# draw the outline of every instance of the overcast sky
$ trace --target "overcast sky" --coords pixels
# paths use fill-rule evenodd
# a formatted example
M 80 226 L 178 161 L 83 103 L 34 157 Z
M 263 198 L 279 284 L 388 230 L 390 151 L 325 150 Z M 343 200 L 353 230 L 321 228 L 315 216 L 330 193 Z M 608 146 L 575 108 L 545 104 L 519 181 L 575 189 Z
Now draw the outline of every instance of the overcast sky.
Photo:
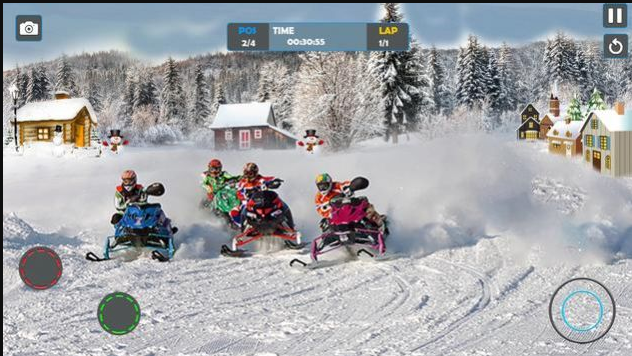
M 195 55 L 226 50 L 226 25 L 230 22 L 277 22 L 328 21 L 372 22 L 378 20 L 381 13 L 379 3 L 364 4 L 3 4 L 3 70 L 38 61 L 54 59 L 63 53 L 71 55 L 76 53 L 115 49 L 128 52 L 137 57 L 157 63 L 170 56 L 180 59 Z M 559 29 L 578 37 L 600 39 L 607 31 L 602 26 L 602 3 L 588 4 L 406 4 L 402 6 L 405 18 L 422 46 L 436 45 L 442 48 L 457 47 L 469 33 L 479 35 L 484 43 L 493 46 L 506 41 L 513 46 L 544 38 Z M 41 15 L 43 19 L 43 40 L 39 42 L 17 42 L 15 38 L 15 15 Z

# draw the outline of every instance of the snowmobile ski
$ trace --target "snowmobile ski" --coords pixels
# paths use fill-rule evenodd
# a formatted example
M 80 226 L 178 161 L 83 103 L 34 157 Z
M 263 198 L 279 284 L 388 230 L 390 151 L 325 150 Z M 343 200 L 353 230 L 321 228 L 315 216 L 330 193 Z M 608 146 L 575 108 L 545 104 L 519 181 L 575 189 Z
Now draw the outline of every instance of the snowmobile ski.
M 235 250 L 232 250 L 229 246 L 225 245 L 221 246 L 220 254 L 227 257 L 232 257 L 236 258 L 243 257 L 248 257 L 252 255 L 248 252 L 244 250 L 239 249 Z
M 295 242 L 289 240 L 285 240 L 284 243 L 287 248 L 293 250 L 300 250 L 304 248 L 304 247 L 308 244 L 304 242 L 299 243 L 295 243 Z
M 95 253 L 91 252 L 88 252 L 85 257 L 86 259 L 87 260 L 93 262 L 100 262 L 109 260 L 109 258 L 104 258 L 98 257 Z
M 169 261 L 169 258 L 161 253 L 161 252 L 157 250 L 153 250 L 151 253 L 151 258 L 160 262 L 165 262 Z
M 328 261 L 321 261 L 305 262 L 299 259 L 294 259 L 290 261 L 290 267 L 297 269 L 312 270 L 316 269 L 329 267 L 337 265 L 344 263 L 343 261 L 334 260 Z

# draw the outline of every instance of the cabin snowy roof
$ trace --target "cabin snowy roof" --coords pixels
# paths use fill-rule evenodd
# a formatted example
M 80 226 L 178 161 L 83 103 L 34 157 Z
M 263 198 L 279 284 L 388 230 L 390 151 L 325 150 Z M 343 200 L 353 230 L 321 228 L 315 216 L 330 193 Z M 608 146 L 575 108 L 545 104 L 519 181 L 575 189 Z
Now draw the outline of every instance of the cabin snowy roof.
M 597 116 L 610 132 L 627 131 L 632 131 L 632 114 L 629 110 L 624 113 L 624 115 L 618 115 L 614 109 L 608 109 L 606 110 L 598 110 L 592 111 L 588 117 L 591 115 Z
M 218 111 L 214 120 L 210 127 L 212 129 L 217 129 L 241 127 L 264 126 L 277 126 L 272 111 L 271 103 L 267 102 L 264 103 L 254 102 L 252 103 L 230 104 L 224 104 L 220 105 Z
M 568 139 L 574 139 L 578 138 L 581 133 L 585 120 L 579 121 L 571 121 L 567 124 L 565 120 L 557 121 L 547 133 L 547 137 L 551 138 Z M 569 137 L 566 133 L 570 133 Z
M 97 123 L 97 117 L 91 104 L 86 98 L 71 98 L 67 99 L 61 99 L 27 103 L 17 110 L 17 122 L 42 121 L 64 121 L 74 119 L 81 110 L 85 107 L 94 123 Z

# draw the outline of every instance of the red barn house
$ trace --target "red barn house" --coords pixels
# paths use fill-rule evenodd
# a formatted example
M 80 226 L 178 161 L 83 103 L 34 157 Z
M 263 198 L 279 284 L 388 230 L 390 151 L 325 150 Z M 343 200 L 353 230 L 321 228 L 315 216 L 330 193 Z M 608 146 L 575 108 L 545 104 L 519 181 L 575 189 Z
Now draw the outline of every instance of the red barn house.
M 276 121 L 272 107 L 270 103 L 264 103 L 254 102 L 252 103 L 230 104 L 220 105 L 213 123 L 210 128 L 214 131 L 214 139 L 215 149 L 220 150 L 238 149 L 242 150 L 253 149 L 290 149 L 296 147 L 297 138 L 289 132 L 278 127 Z

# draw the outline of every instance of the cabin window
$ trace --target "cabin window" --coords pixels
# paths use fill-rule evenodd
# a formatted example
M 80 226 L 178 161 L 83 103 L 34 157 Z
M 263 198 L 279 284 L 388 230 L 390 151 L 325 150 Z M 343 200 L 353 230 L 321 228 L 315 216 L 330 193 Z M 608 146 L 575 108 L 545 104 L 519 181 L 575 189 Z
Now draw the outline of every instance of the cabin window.
M 590 150 L 586 150 L 585 154 L 585 158 L 587 162 L 590 162 Z
M 608 136 L 600 136 L 600 148 L 603 150 L 609 150 L 609 143 Z
M 520 134 L 521 138 L 525 138 L 525 132 L 520 132 Z
M 593 136 L 591 135 L 587 135 L 585 136 L 586 146 L 589 147 L 593 147 Z
M 226 132 L 225 130 L 225 140 L 228 141 L 232 141 L 233 139 L 232 131 L 231 130 L 227 130 Z
M 529 122 L 529 126 L 528 124 L 529 128 L 533 128 L 534 126 L 533 122 Z
M 50 134 L 50 128 L 37 128 L 37 139 L 40 140 L 49 140 Z
M 532 112 L 533 110 L 532 106 L 531 108 L 530 106 L 528 109 L 528 112 Z
M 257 139 L 261 139 L 262 135 L 262 130 L 260 129 L 255 129 L 254 132 L 254 138 Z
M 573 134 L 569 131 L 567 131 L 565 135 L 566 137 L 570 138 L 572 135 Z
M 527 116 L 526 114 L 523 114 L 522 117 L 523 120 L 526 120 Z
M 598 130 L 598 121 L 597 119 L 593 119 L 591 122 L 591 128 L 594 130 Z
M 611 170 L 611 156 L 609 155 L 608 154 L 605 158 L 605 168 L 609 170 L 610 168 Z

